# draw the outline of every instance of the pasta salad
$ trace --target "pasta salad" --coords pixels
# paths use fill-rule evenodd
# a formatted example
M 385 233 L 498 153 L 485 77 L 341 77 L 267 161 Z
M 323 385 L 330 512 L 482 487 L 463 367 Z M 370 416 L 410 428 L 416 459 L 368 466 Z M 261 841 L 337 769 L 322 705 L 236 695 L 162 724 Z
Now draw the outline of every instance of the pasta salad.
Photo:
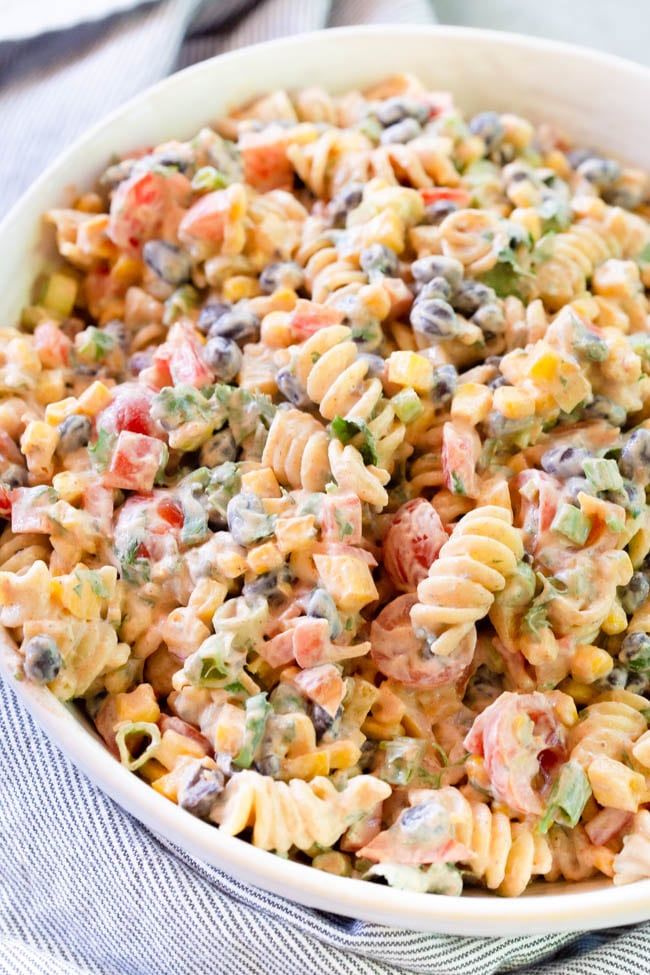
M 60 259 L 40 281 L 19 325 L 0 329 L 0 622 L 18 647 L 17 676 L 83 707 L 113 756 L 167 799 L 232 836 L 322 870 L 422 892 L 459 895 L 465 884 L 516 897 L 536 880 L 579 881 L 600 872 L 618 884 L 650 876 L 650 368 L 650 184 L 645 173 L 571 144 L 552 126 L 489 110 L 466 119 L 446 92 L 430 91 L 412 76 L 401 75 L 336 97 L 316 88 L 259 97 L 186 141 L 172 141 L 112 160 L 93 190 L 45 214 Z

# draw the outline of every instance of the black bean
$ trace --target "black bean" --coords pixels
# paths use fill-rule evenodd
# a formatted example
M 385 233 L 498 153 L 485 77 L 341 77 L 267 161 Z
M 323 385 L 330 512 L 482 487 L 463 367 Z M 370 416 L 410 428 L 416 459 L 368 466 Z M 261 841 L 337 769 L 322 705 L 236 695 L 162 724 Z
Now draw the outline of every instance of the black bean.
M 458 328 L 458 322 L 456 314 L 452 306 L 447 302 L 440 299 L 426 299 L 416 302 L 410 311 L 410 321 L 415 331 L 428 336 L 440 338 L 450 338 L 457 334 Z
M 308 409 L 312 404 L 306 392 L 303 388 L 294 374 L 289 367 L 283 367 L 278 372 L 276 376 L 276 382 L 278 389 L 288 402 L 301 409 Z
M 622 642 L 619 657 L 620 662 L 627 665 L 629 669 L 638 672 L 650 671 L 650 635 L 638 632 L 627 635 Z
M 564 479 L 583 475 L 583 462 L 591 456 L 587 449 L 570 446 L 560 445 L 550 449 L 543 454 L 541 460 L 541 466 L 545 472 Z
M 497 335 L 502 333 L 505 328 L 505 316 L 501 305 L 495 302 L 488 302 L 480 307 L 474 314 L 471 319 L 473 323 L 479 326 L 484 333 L 492 335 Z
M 360 268 L 370 275 L 379 275 L 396 276 L 399 267 L 397 255 L 393 249 L 379 243 L 375 243 L 363 249 L 360 255 Z
M 335 226 L 344 226 L 348 213 L 359 206 L 362 201 L 363 196 L 364 184 L 360 183 L 348 183 L 333 199 L 330 206 L 332 220 Z
M 313 724 L 317 739 L 320 739 L 325 732 L 330 728 L 335 718 L 314 701 L 309 708 L 309 715 Z
M 226 514 L 229 531 L 237 544 L 247 546 L 272 534 L 273 528 L 273 520 L 265 513 L 260 499 L 250 492 L 243 492 L 233 497 L 228 503 Z
M 57 451 L 61 456 L 86 446 L 90 440 L 92 429 L 92 424 L 88 417 L 81 415 L 73 414 L 65 419 L 58 427 L 59 435 L 59 439 Z
M 485 421 L 485 428 L 488 438 L 505 440 L 516 436 L 529 427 L 530 423 L 530 418 L 513 419 L 508 418 L 494 409 L 489 414 Z
M 607 676 L 603 678 L 601 683 L 606 686 L 615 689 L 625 689 L 628 678 L 628 671 L 623 667 L 618 666 L 612 669 Z
M 430 298 L 439 298 L 446 301 L 451 301 L 452 295 L 452 288 L 448 281 L 442 277 L 435 277 L 425 283 L 420 287 L 415 300 L 417 301 Z
M 507 379 L 503 375 L 499 374 L 499 375 L 492 379 L 488 381 L 487 385 L 490 389 L 494 390 L 499 388 L 505 386 L 511 385 Z
M 199 766 L 187 781 L 182 783 L 178 791 L 178 805 L 200 819 L 204 819 L 208 817 L 216 801 L 222 793 L 224 785 L 224 776 L 220 770 Z
M 596 157 L 596 153 L 592 150 L 583 148 L 578 148 L 572 150 L 567 153 L 567 158 L 572 168 L 576 169 L 584 162 L 589 159 Z
M 610 205 L 619 207 L 630 210 L 636 210 L 644 202 L 645 196 L 645 191 L 643 186 L 639 185 L 617 185 L 615 184 L 602 190 L 602 196 L 606 203 Z
M 125 323 L 118 319 L 113 319 L 103 326 L 101 331 L 113 337 L 116 343 L 123 351 L 127 351 L 129 347 L 130 341 L 129 335 Z
M 625 408 L 614 402 L 607 397 L 597 394 L 593 399 L 584 409 L 583 414 L 585 417 L 606 419 L 611 425 L 619 427 L 625 424 L 627 416 Z
M 358 356 L 358 359 L 366 364 L 368 370 L 366 374 L 367 378 L 378 378 L 383 379 L 385 370 L 386 360 L 381 356 L 370 353 L 363 353 Z
M 358 762 L 359 768 L 363 771 L 369 771 L 374 768 L 378 746 L 378 742 L 368 739 L 366 739 L 361 746 L 361 755 Z
M 644 674 L 640 673 L 629 673 L 625 689 L 629 692 L 645 696 L 650 686 L 650 678 Z
M 458 260 L 444 256 L 432 255 L 415 260 L 411 266 L 411 271 L 415 280 L 424 283 L 440 278 L 447 281 L 454 292 L 459 288 L 463 279 L 464 269 L 462 264 Z
M 402 121 L 388 127 L 381 133 L 380 141 L 382 145 L 395 144 L 404 144 L 416 138 L 422 134 L 422 129 L 419 123 L 413 118 L 407 118 Z
M 207 335 L 212 327 L 224 314 L 232 309 L 232 304 L 216 300 L 207 302 L 201 310 L 196 326 L 202 334 Z
M 645 601 L 650 593 L 650 581 L 645 573 L 638 571 L 634 572 L 629 582 L 622 592 L 621 599 L 621 603 L 626 613 L 630 616 Z
M 279 776 L 281 769 L 281 763 L 279 758 L 277 755 L 269 754 L 254 763 L 254 767 L 260 774 L 274 778 Z
M 462 280 L 457 288 L 452 302 L 454 307 L 462 314 L 468 316 L 474 315 L 482 305 L 495 302 L 496 298 L 494 290 L 486 285 L 470 278 Z
M 205 362 L 214 371 L 218 381 L 228 383 L 237 375 L 241 368 L 242 362 L 242 353 L 238 345 L 232 339 L 217 335 L 209 339 L 203 349 L 202 355 Z
M 325 589 L 319 588 L 315 588 L 311 594 L 308 602 L 306 611 L 308 616 L 325 619 L 329 622 L 330 636 L 333 639 L 337 638 L 342 632 L 342 627 L 339 615 L 334 602 L 330 594 Z
M 621 173 L 621 168 L 619 164 L 613 160 L 605 159 L 595 156 L 591 156 L 579 164 L 577 168 L 577 173 L 598 188 L 605 188 L 618 179 Z
M 441 199 L 427 205 L 422 218 L 421 223 L 425 225 L 438 225 L 448 216 L 459 209 L 458 204 L 451 200 L 447 200 Z
M 195 158 L 194 151 L 191 146 L 183 143 L 177 143 L 174 145 L 168 145 L 163 149 L 149 157 L 154 164 L 178 169 L 181 172 L 185 172 L 188 168 L 194 164 Z
M 619 461 L 619 467 L 623 476 L 632 480 L 637 479 L 647 482 L 650 477 L 650 430 L 643 428 L 639 428 L 632 433 L 622 450 Z
M 284 601 L 293 578 L 291 571 L 286 564 L 278 568 L 259 575 L 244 585 L 242 593 L 246 596 L 260 596 L 268 600 L 271 605 L 276 605 Z
M 434 371 L 432 391 L 432 397 L 435 404 L 441 405 L 451 400 L 454 394 L 458 381 L 458 374 L 456 368 L 451 363 L 440 367 Z
M 237 445 L 229 429 L 226 428 L 212 435 L 202 446 L 200 452 L 200 461 L 201 465 L 212 469 L 226 462 L 235 460 L 237 455 Z
M 389 127 L 408 118 L 414 118 L 423 125 L 427 120 L 429 113 L 427 106 L 422 103 L 413 100 L 396 96 L 387 99 L 380 103 L 373 112 L 382 126 Z
M 23 654 L 23 666 L 26 678 L 38 684 L 47 684 L 54 680 L 60 671 L 62 664 L 61 654 L 55 639 L 45 634 L 39 634 L 26 641 L 22 648 Z
M 486 111 L 476 115 L 469 121 L 469 127 L 472 134 L 480 137 L 484 140 L 489 151 L 497 147 L 503 140 L 505 134 L 503 125 L 499 116 L 496 112 L 490 111 Z
M 304 274 L 302 269 L 295 261 L 277 262 L 266 265 L 259 278 L 260 286 L 265 293 L 270 294 L 280 288 L 288 288 L 298 292 L 304 283 Z
M 179 285 L 190 281 L 191 263 L 189 256 L 178 247 L 163 240 L 147 240 L 143 246 L 142 253 L 145 263 L 153 270 L 155 274 L 168 284 Z
M 208 338 L 219 336 L 234 340 L 239 344 L 247 342 L 257 338 L 259 333 L 260 321 L 259 317 L 249 310 L 244 303 L 240 303 L 219 317 L 209 329 Z
M 28 483 L 28 473 L 26 469 L 16 464 L 9 464 L 0 475 L 0 482 L 8 488 L 14 488 L 24 486 Z

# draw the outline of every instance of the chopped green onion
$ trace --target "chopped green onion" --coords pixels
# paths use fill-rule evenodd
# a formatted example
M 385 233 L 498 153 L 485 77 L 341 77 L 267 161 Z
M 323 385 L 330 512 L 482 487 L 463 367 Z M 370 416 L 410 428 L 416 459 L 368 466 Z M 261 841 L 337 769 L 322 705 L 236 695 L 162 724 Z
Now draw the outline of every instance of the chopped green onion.
M 161 739 L 160 731 L 157 725 L 151 722 L 127 722 L 122 722 L 117 726 L 115 738 L 119 753 L 121 763 L 131 771 L 135 771 L 143 765 L 151 758 Z M 133 735 L 144 735 L 149 737 L 150 741 L 146 748 L 137 756 L 133 755 L 126 739 Z
M 563 766 L 551 793 L 546 811 L 539 824 L 539 832 L 546 833 L 553 823 L 572 828 L 577 825 L 591 793 L 591 789 L 587 776 L 582 767 L 577 761 L 571 761 Z
M 591 519 L 584 514 L 581 510 L 572 505 L 564 503 L 560 505 L 551 526 L 552 530 L 560 533 L 578 545 L 583 545 L 589 536 L 592 524 Z
M 172 295 L 166 300 L 164 308 L 163 323 L 166 325 L 172 325 L 178 318 L 188 314 L 193 309 L 198 306 L 200 300 L 199 295 L 195 288 L 191 285 L 183 285 L 174 291 Z
M 407 387 L 392 397 L 391 402 L 396 414 L 401 421 L 406 424 L 410 423 L 416 419 L 423 413 L 424 407 L 418 395 L 412 387 Z
M 400 737 L 381 742 L 379 748 L 383 755 L 383 759 L 381 767 L 376 773 L 382 780 L 397 786 L 406 786 L 414 775 L 416 769 L 422 762 L 426 742 L 422 739 L 417 739 L 406 737 Z
M 196 191 L 204 191 L 208 192 L 225 188 L 229 185 L 230 181 L 225 173 L 211 166 L 200 167 L 195 174 L 191 182 L 192 189 Z
M 53 273 L 48 279 L 45 285 L 40 303 L 45 308 L 63 318 L 68 317 L 73 310 L 77 295 L 78 285 L 76 279 L 61 273 Z
M 623 479 L 618 468 L 616 461 L 612 459 L 596 458 L 589 458 L 582 462 L 584 472 L 594 489 L 598 491 L 618 490 L 624 487 Z
M 244 743 L 238 753 L 233 759 L 233 763 L 241 768 L 251 768 L 255 755 L 263 736 L 267 719 L 272 709 L 267 700 L 267 696 L 264 692 L 249 698 L 246 702 L 246 715 L 244 739 Z

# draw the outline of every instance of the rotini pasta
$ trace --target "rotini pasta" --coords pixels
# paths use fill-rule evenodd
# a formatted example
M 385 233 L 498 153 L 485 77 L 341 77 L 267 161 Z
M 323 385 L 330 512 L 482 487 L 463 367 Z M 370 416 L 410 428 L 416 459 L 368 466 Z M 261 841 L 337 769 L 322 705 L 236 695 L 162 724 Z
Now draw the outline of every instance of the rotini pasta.
M 464 120 L 448 93 L 432 92 L 408 74 L 338 96 L 315 87 L 263 95 L 186 141 L 139 150 L 107 167 L 95 191 L 49 212 L 60 262 L 40 283 L 18 326 L 0 329 L 0 622 L 17 645 L 17 675 L 83 707 L 113 757 L 165 798 L 226 833 L 335 874 L 422 892 L 460 894 L 465 883 L 515 897 L 540 880 L 578 882 L 599 873 L 622 883 L 650 876 L 650 390 L 648 182 L 644 174 L 569 145 L 563 136 L 513 115 L 484 112 Z

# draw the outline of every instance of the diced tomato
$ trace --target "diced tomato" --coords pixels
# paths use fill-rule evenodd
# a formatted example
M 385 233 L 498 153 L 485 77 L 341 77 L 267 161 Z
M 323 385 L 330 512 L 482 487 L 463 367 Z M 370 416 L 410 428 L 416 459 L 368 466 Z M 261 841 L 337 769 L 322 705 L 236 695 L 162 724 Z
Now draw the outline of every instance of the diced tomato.
M 201 358 L 197 346 L 188 341 L 183 341 L 173 349 L 170 361 L 170 373 L 174 385 L 185 384 L 198 388 L 208 385 L 214 381 L 214 374 Z
M 440 549 L 448 537 L 437 512 L 431 503 L 421 497 L 410 501 L 400 507 L 392 522 L 384 543 L 384 565 L 395 587 L 403 592 L 411 592 L 415 590 L 419 582 L 427 576 L 428 570 L 436 558 Z
M 477 433 L 469 424 L 455 421 L 445 423 L 443 429 L 442 465 L 446 486 L 452 493 L 473 498 L 477 497 L 478 491 L 478 480 L 476 472 L 476 463 L 480 450 L 480 441 Z
M 42 364 L 46 368 L 55 368 L 67 365 L 72 342 L 62 331 L 58 325 L 53 321 L 46 320 L 37 325 L 34 334 L 34 347 L 38 354 Z
M 16 488 L 9 492 L 9 497 L 11 504 L 11 525 L 13 533 L 40 533 L 49 534 L 51 530 L 49 511 L 56 498 L 50 498 L 48 490 L 41 487 Z
M 112 491 L 105 487 L 101 483 L 96 482 L 86 488 L 84 492 L 83 507 L 96 521 L 100 532 L 108 537 L 111 531 L 113 511 L 113 496 Z
M 346 689 L 345 683 L 338 669 L 333 664 L 325 664 L 320 666 L 309 668 L 300 672 L 294 679 L 293 683 L 300 689 L 303 694 L 324 709 L 330 716 L 334 717 L 345 695 Z
M 7 519 L 11 518 L 12 510 L 12 502 L 9 490 L 4 485 L 0 485 L 0 517 Z
M 189 197 L 190 185 L 186 177 L 177 172 L 169 173 L 146 171 L 136 173 L 119 184 L 113 195 L 107 232 L 110 239 L 119 247 L 132 253 L 138 253 L 143 243 L 152 238 L 174 239 L 182 215 L 181 204 Z
M 303 341 L 322 328 L 342 323 L 345 314 L 338 309 L 304 299 L 298 299 L 290 318 L 290 325 L 293 338 L 297 341 Z
M 469 207 L 471 200 L 469 193 L 465 189 L 444 187 L 420 188 L 420 193 L 426 206 L 444 199 L 456 203 L 459 208 L 465 208 Z
M 273 668 L 285 665 L 293 661 L 293 630 L 287 630 L 276 635 L 270 640 L 264 642 L 259 648 L 259 652 L 263 659 Z
M 179 236 L 182 241 L 191 238 L 209 241 L 217 243 L 223 239 L 225 218 L 230 205 L 230 196 L 226 190 L 218 190 L 206 194 L 198 199 L 183 216 L 179 226 Z
M 151 404 L 154 393 L 148 388 L 138 383 L 125 383 L 115 388 L 112 401 L 97 417 L 97 430 L 104 430 L 109 433 L 119 433 L 124 430 L 134 433 L 163 438 L 164 433 L 151 418 Z
M 293 651 L 295 659 L 300 667 L 304 668 L 315 667 L 328 661 L 328 649 L 331 643 L 329 637 L 329 624 L 327 620 L 319 618 L 305 617 L 299 620 L 293 630 Z
M 286 154 L 286 145 L 276 137 L 263 133 L 248 133 L 239 141 L 244 170 L 244 181 L 262 193 L 276 189 L 292 190 L 293 184 L 293 168 Z
M 362 510 L 361 503 L 357 495 L 352 493 L 337 492 L 323 497 L 320 515 L 320 524 L 323 541 L 328 542 L 342 542 L 348 545 L 359 545 L 362 540 Z
M 157 510 L 160 517 L 166 522 L 174 528 L 181 528 L 184 522 L 184 516 L 182 508 L 180 504 L 174 500 L 169 498 L 163 498 L 158 503 Z
M 156 438 L 124 430 L 119 435 L 109 466 L 103 476 L 103 483 L 107 487 L 149 493 L 153 488 L 155 478 L 164 460 L 166 452 L 165 446 Z

